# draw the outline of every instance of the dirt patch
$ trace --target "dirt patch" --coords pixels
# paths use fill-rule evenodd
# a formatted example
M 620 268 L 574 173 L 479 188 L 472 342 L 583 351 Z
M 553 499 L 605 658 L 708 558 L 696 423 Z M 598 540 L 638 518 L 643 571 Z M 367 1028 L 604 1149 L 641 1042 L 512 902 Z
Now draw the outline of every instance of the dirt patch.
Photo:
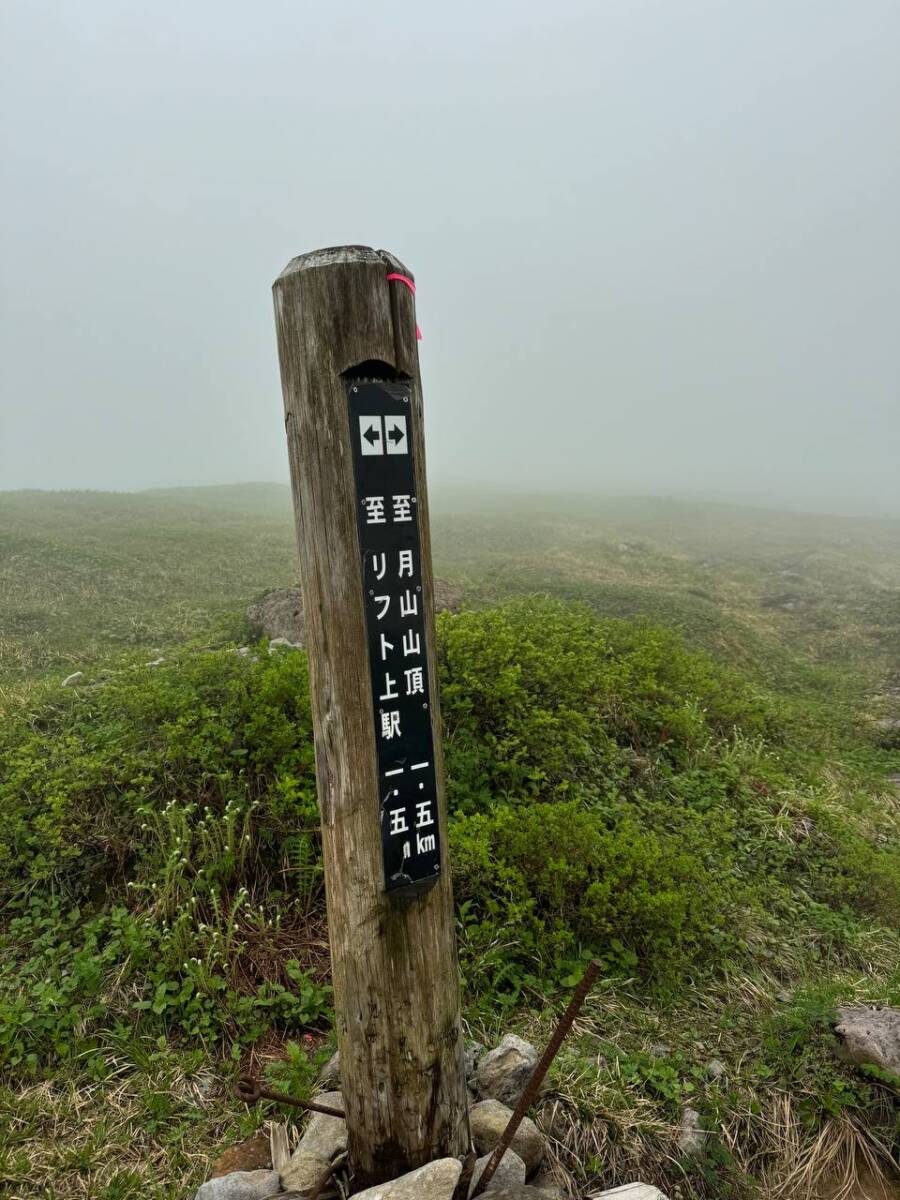
M 272 1165 L 269 1135 L 260 1133 L 244 1141 L 225 1150 L 216 1161 L 209 1174 L 209 1178 L 223 1176 L 236 1171 L 250 1171 L 262 1169 L 270 1169 Z
M 819 1200 L 900 1200 L 900 1177 L 894 1181 L 879 1181 L 869 1170 L 862 1170 L 858 1184 L 850 1191 L 844 1190 L 845 1186 L 839 1179 L 819 1193 Z

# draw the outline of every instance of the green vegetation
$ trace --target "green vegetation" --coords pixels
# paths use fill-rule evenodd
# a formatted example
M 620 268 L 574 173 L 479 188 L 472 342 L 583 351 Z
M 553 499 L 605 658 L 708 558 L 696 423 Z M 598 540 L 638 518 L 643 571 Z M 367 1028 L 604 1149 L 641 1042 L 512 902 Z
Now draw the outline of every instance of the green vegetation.
M 861 523 L 857 546 L 820 532 L 789 544 L 732 528 L 746 519 L 729 509 L 692 537 L 723 560 L 706 568 L 651 512 L 600 512 L 445 516 L 437 521 L 439 570 L 465 580 L 473 606 L 438 622 L 453 861 L 467 1020 L 482 1041 L 513 1025 L 539 1040 L 590 956 L 602 960 L 604 979 L 558 1062 L 543 1118 L 558 1108 L 569 1120 L 557 1154 L 585 1185 L 651 1178 L 676 1197 L 805 1196 L 838 1167 L 885 1164 L 900 1152 L 895 1084 L 841 1063 L 829 1028 L 836 1004 L 851 1000 L 900 1002 L 900 795 L 885 779 L 900 768 L 890 726 L 876 724 L 894 712 L 900 566 L 880 526 Z M 280 545 L 268 492 L 255 492 L 263 512 L 234 511 L 230 492 L 218 496 L 86 497 L 49 506 L 8 497 L 3 601 L 6 692 L 0 728 L 0 1112 L 0 1174 L 16 1197 L 180 1197 L 214 1150 L 262 1121 L 230 1096 L 230 1083 L 248 1064 L 299 1095 L 309 1090 L 330 1041 L 330 1001 L 305 654 L 258 645 L 245 657 L 230 650 L 252 592 L 289 579 L 289 540 L 266 577 L 263 544 Z M 697 1108 L 710 1135 L 696 1159 L 678 1153 L 678 1124 L 685 1103 Z M 772 599 L 775 581 L 801 559 L 810 605 Z M 132 511 L 130 534 L 115 515 L 108 538 L 85 513 Z M 79 687 L 59 689 L 60 672 L 83 669 Z M 165 652 L 162 665 L 145 666 L 148 650 Z M 159 563 L 142 536 L 153 525 Z

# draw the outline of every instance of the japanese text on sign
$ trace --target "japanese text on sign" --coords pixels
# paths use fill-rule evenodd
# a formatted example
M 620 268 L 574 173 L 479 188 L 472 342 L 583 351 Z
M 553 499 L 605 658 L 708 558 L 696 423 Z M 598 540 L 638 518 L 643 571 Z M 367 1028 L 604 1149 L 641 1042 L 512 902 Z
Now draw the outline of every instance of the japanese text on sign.
M 350 420 L 373 704 L 374 729 L 378 756 L 381 826 L 386 891 L 420 891 L 435 881 L 441 871 L 432 722 L 422 586 L 421 551 L 413 452 L 410 436 L 410 394 L 408 384 L 355 382 L 348 385 Z

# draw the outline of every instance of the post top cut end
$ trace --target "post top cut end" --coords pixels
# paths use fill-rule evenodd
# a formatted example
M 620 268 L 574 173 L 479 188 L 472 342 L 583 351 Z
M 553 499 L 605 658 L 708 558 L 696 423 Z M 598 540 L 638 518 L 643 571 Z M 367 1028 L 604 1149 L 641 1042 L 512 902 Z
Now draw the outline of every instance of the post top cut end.
M 319 249 L 297 256 L 290 261 L 278 277 L 276 285 L 290 277 L 302 272 L 323 267 L 354 264 L 373 264 L 382 266 L 386 272 L 394 272 L 409 275 L 407 268 L 393 255 L 389 252 L 360 245 L 347 245 Z

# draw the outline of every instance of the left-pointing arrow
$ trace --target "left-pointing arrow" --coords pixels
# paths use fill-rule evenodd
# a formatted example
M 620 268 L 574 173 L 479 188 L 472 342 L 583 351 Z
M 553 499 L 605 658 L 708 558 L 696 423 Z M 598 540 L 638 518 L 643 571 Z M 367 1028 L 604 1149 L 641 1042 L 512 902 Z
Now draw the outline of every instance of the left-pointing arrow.
M 363 435 L 370 445 L 374 446 L 377 441 L 380 440 L 381 433 L 375 425 L 371 425 Z

